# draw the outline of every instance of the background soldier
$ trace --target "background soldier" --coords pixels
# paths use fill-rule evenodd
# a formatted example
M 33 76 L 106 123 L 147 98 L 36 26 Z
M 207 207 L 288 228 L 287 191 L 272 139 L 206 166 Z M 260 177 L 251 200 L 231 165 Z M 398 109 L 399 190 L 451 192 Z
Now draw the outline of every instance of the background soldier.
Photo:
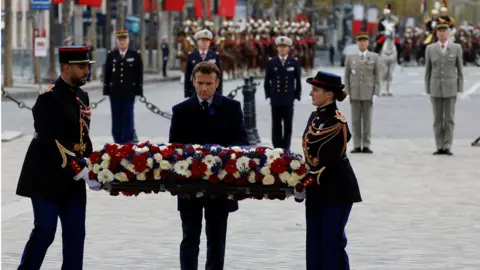
M 437 148 L 433 155 L 445 154 L 452 155 L 450 149 L 452 145 L 454 132 L 454 122 L 456 98 L 457 94 L 463 91 L 463 70 L 462 57 L 463 55 L 461 46 L 452 42 L 448 42 L 449 28 L 448 24 L 439 24 L 436 28 L 438 42 L 427 46 L 426 53 L 426 66 L 425 77 L 426 93 L 430 95 L 433 107 L 435 140 Z
M 63 251 L 63 262 L 62 269 L 82 269 L 83 260 L 85 232 L 86 198 L 85 181 L 92 189 L 99 190 L 100 184 L 94 180 L 89 180 L 89 171 L 83 159 L 92 153 L 92 143 L 89 136 L 91 109 L 88 95 L 79 87 L 85 84 L 89 72 L 87 64 L 92 63 L 88 57 L 88 48 L 83 46 L 59 47 L 59 57 L 61 69 L 61 75 L 54 84 L 49 86 L 46 90 L 41 91 L 32 110 L 33 114 L 35 132 L 27 152 L 18 183 L 16 194 L 31 198 L 33 207 L 34 219 L 34 228 L 26 245 L 18 269 L 40 269 L 48 248 L 54 240 L 59 217 L 62 225 Z
M 264 85 L 266 99 L 270 98 L 272 114 L 272 144 L 276 148 L 290 149 L 294 108 L 294 99 L 301 100 L 301 68 L 297 60 L 288 56 L 289 50 L 292 45 L 292 40 L 284 35 L 276 38 L 275 43 L 277 47 L 278 55 L 270 59 L 267 64 Z M 283 133 L 282 130 L 282 120 L 283 122 Z
M 440 24 L 447 24 L 451 30 L 452 29 L 453 29 L 455 25 L 455 21 L 454 18 L 448 15 L 448 10 L 446 6 L 443 6 L 440 10 L 440 16 L 437 23 Z
M 163 73 L 163 77 L 167 77 L 167 67 L 169 55 L 169 47 L 166 36 L 165 36 L 163 37 L 162 38 L 161 48 L 162 50 L 163 64 L 162 69 Z
M 345 75 L 344 75 L 346 87 L 350 97 L 352 112 L 352 121 L 354 140 L 354 149 L 350 152 L 355 153 L 373 153 L 370 148 L 371 140 L 371 128 L 373 101 L 380 91 L 380 80 L 381 72 L 380 58 L 378 54 L 367 50 L 369 43 L 367 33 L 361 32 L 356 37 L 359 49 L 358 53 L 347 55 L 345 62 Z
M 431 44 L 434 40 L 436 35 L 435 34 L 435 28 L 438 22 L 439 17 L 438 15 L 438 11 L 435 9 L 433 9 L 431 13 L 432 17 L 431 19 L 426 20 L 425 25 L 427 33 L 428 31 L 428 36 L 426 37 L 424 41 L 424 45 L 426 45 Z
M 395 24 L 395 34 L 394 41 L 397 51 L 398 62 L 400 65 L 400 60 L 401 50 L 400 41 L 397 36 L 399 32 L 398 18 L 397 17 L 392 15 L 391 12 L 391 5 L 387 3 L 387 7 L 383 10 L 383 14 L 384 16 L 379 20 L 378 25 L 378 30 L 377 30 L 379 34 L 377 37 L 376 42 L 375 53 L 380 54 L 385 38 L 384 34 L 385 28 L 384 24 L 381 22 L 385 21 L 390 22 L 394 22 Z
M 222 69 L 219 55 L 211 50 L 209 48 L 213 35 L 209 30 L 204 29 L 197 32 L 194 37 L 197 43 L 198 49 L 194 50 L 190 52 L 187 58 L 186 66 L 185 71 L 185 78 L 184 85 L 185 99 L 195 95 L 195 90 L 193 85 L 191 76 L 194 66 L 200 62 L 204 61 L 208 61 L 216 64 L 220 71 L 222 71 Z M 223 80 L 221 75 L 220 78 L 220 83 L 216 91 L 222 94 L 222 90 Z
M 124 144 L 124 143 L 133 142 L 134 136 L 134 108 L 135 96 L 143 96 L 143 65 L 141 56 L 138 51 L 128 49 L 129 40 L 127 30 L 116 30 L 117 46 L 115 50 L 108 52 L 106 62 L 103 94 L 110 96 L 112 123 L 112 133 L 115 143 Z

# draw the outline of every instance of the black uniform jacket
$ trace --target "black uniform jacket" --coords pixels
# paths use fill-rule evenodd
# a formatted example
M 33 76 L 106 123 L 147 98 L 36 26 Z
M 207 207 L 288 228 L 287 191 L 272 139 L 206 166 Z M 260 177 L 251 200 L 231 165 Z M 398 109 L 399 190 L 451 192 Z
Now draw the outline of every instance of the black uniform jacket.
M 107 54 L 105 70 L 103 94 L 115 98 L 125 98 L 127 99 L 143 95 L 143 64 L 141 56 L 139 52 L 129 49 L 127 50 L 124 57 L 122 58 L 119 50 L 115 49 Z
M 300 100 L 301 96 L 301 69 L 300 65 L 296 59 L 289 57 L 288 56 L 283 66 L 278 55 L 268 61 L 266 69 L 266 74 L 264 84 L 265 96 L 271 100 L 271 105 L 278 106 L 293 106 L 294 102 L 294 99 Z
M 315 181 L 311 186 L 307 187 L 307 196 L 306 203 L 307 207 L 312 207 L 321 206 L 326 204 L 353 203 L 362 201 L 358 184 L 355 174 L 346 155 L 347 142 L 351 139 L 351 135 L 346 120 L 338 109 L 335 102 L 315 110 L 311 115 L 304 133 L 302 144 L 307 163 L 310 167 L 311 173 Z
M 216 64 L 219 69 L 222 75 L 222 68 L 221 61 L 219 55 L 215 52 L 211 50 L 206 51 L 205 60 L 202 60 L 202 58 L 199 50 L 197 49 L 189 53 L 187 58 L 185 70 L 184 87 L 184 93 L 185 99 L 194 95 L 195 91 L 192 80 L 192 74 L 194 66 L 202 61 L 208 61 Z M 222 94 L 223 84 L 223 77 L 221 74 L 220 78 L 220 83 L 216 90 L 218 93 Z
M 91 109 L 87 93 L 77 87 L 72 89 L 60 76 L 54 84 L 40 93 L 32 110 L 33 114 L 35 134 L 27 151 L 16 191 L 17 195 L 40 199 L 49 199 L 53 200 L 65 198 L 77 194 L 84 195 L 86 191 L 84 179 L 74 180 L 73 178 L 87 172 L 86 165 L 83 157 L 88 157 L 92 152 L 92 143 L 89 136 L 90 119 Z

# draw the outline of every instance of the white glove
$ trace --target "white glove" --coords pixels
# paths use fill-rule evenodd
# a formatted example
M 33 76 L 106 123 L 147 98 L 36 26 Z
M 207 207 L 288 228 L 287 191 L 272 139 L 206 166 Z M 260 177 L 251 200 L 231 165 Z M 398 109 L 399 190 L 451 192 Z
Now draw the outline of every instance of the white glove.
M 296 199 L 303 200 L 306 198 L 306 189 L 305 189 L 301 192 L 297 192 L 295 188 L 294 192 L 294 196 Z
M 91 190 L 98 191 L 101 189 L 101 183 L 97 182 L 99 181 L 87 179 L 86 178 L 84 179 L 87 184 Z
M 375 95 L 373 95 L 372 100 L 374 103 L 377 99 L 377 96 Z
M 460 99 L 464 100 L 468 100 L 470 99 L 468 95 L 464 93 L 457 93 L 457 98 Z

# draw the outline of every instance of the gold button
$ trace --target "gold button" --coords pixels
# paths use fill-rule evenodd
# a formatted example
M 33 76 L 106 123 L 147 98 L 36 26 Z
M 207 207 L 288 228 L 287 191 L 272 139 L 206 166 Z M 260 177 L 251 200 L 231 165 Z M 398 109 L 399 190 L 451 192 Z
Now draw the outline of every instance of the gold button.
M 121 68 L 121 71 L 123 71 L 123 68 Z
M 123 74 L 121 74 L 121 77 L 123 77 Z
M 123 83 L 123 80 L 119 81 L 122 83 Z
M 123 62 L 120 64 L 123 65 Z

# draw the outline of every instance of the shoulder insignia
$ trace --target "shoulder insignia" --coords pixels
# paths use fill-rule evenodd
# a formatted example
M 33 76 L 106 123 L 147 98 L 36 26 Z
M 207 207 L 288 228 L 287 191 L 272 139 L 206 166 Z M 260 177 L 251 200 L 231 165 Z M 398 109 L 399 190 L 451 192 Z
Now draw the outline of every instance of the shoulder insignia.
M 272 58 L 273 57 L 268 57 L 268 60 L 271 60 Z
M 108 54 L 112 51 L 108 50 L 107 53 Z
M 216 52 L 217 55 L 219 55 L 219 52 Z
M 50 84 L 52 85 L 49 85 L 46 89 L 39 91 L 39 95 L 42 95 L 49 92 L 52 92 L 55 85 L 54 84 Z
M 298 60 L 298 57 L 293 58 L 296 60 Z
M 345 123 L 347 122 L 345 118 L 342 113 L 338 110 L 336 110 L 336 113 L 335 118 L 336 118 L 342 122 Z

